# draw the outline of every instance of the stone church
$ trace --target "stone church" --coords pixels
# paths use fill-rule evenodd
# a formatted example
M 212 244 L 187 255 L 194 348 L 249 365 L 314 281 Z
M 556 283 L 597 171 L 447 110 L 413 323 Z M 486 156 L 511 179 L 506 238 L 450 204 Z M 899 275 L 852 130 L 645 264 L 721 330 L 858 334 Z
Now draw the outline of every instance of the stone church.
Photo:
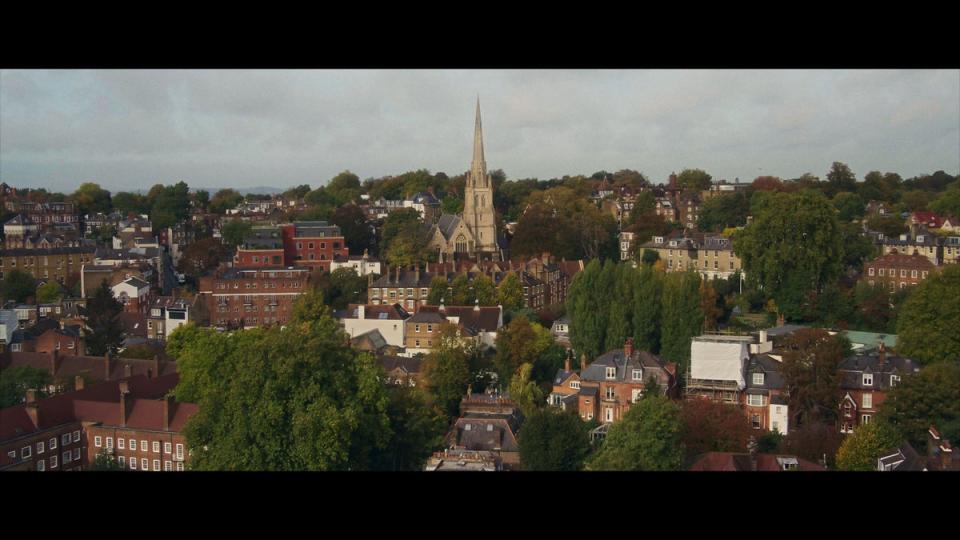
M 432 226 L 429 233 L 428 248 L 437 252 L 441 261 L 446 260 L 468 258 L 472 259 L 503 260 L 503 255 L 498 242 L 493 204 L 493 193 L 492 178 L 488 175 L 484 156 L 479 99 L 476 110 L 475 131 L 472 162 L 466 181 L 464 196 L 464 209 L 461 215 L 443 214 L 436 224 Z

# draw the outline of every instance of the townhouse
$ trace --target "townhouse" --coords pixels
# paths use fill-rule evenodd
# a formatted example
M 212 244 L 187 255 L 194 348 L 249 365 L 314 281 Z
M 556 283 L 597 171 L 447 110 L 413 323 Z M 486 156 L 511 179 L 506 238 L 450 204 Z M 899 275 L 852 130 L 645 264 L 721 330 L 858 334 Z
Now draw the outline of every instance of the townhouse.
M 843 396 L 839 405 L 839 429 L 841 433 L 852 433 L 857 426 L 868 424 L 875 418 L 880 406 L 886 398 L 888 391 L 899 384 L 903 376 L 919 372 L 920 364 L 913 360 L 889 353 L 882 341 L 877 349 L 845 358 L 837 367 Z
M 289 319 L 296 298 L 307 291 L 311 269 L 300 267 L 272 269 L 260 268 L 247 269 L 237 268 L 220 268 L 212 275 L 199 278 L 197 302 L 202 302 L 210 318 L 211 325 L 222 328 L 241 328 L 275 324 L 285 324 Z

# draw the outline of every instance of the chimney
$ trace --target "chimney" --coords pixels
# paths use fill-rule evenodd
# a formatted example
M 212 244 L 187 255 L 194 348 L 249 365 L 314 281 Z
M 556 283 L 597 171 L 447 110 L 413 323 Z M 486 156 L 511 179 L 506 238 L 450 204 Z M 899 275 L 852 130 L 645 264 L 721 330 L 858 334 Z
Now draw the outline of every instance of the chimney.
M 580 361 L 581 371 L 585 370 L 587 366 L 587 358 L 585 353 L 581 353 Z
M 84 388 L 85 381 L 84 380 L 80 375 L 76 375 L 75 377 L 74 386 L 74 390 L 76 391 L 83 390 Z
M 167 394 L 164 398 L 163 413 L 163 431 L 170 431 L 171 414 L 174 410 L 173 401 L 175 400 L 171 394 Z
M 365 306 L 364 304 L 360 304 L 359 306 L 358 304 L 358 319 L 362 320 L 365 319 Z
M 126 428 L 127 418 L 127 402 L 129 391 L 129 387 L 127 381 L 120 381 L 118 385 L 120 393 L 120 400 L 119 404 L 120 408 L 120 425 Z
M 479 299 L 475 299 L 475 305 L 473 309 L 475 312 L 479 312 L 480 310 L 479 303 Z
M 25 409 L 34 426 L 38 428 L 40 427 L 39 419 L 39 406 L 37 402 L 35 389 L 28 389 L 26 393 L 26 402 Z
M 419 285 L 420 279 L 420 268 L 419 263 L 416 263 L 415 268 L 415 276 L 416 284 Z
M 400 271 L 401 269 L 399 265 L 396 268 L 396 283 L 399 284 L 400 282 Z
M 103 359 L 104 359 L 105 374 L 104 376 L 105 380 L 110 380 L 111 372 L 111 360 L 109 352 L 104 355 Z
M 626 340 L 624 344 L 624 356 L 628 359 L 632 357 L 633 351 L 633 338 L 629 336 Z
M 569 350 L 568 352 L 565 359 L 564 370 L 569 373 L 571 371 L 572 371 L 571 353 Z
M 885 343 L 881 340 L 878 348 L 879 356 L 877 368 L 878 373 L 885 371 L 886 363 L 886 350 Z
M 767 342 L 767 331 L 765 330 L 760 330 L 759 337 L 759 343 L 762 344 Z
M 160 360 L 159 355 L 154 355 L 153 360 L 153 373 L 157 376 L 161 375 L 160 374 Z

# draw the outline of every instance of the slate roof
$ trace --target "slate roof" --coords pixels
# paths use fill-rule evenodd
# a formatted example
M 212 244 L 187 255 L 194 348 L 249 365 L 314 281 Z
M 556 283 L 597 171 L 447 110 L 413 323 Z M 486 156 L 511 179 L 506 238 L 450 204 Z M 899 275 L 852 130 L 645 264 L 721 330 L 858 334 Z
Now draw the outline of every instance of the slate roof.
M 710 452 L 698 456 L 686 470 L 693 471 L 752 471 L 750 455 L 745 453 Z M 757 471 L 772 472 L 784 472 L 776 458 L 783 458 L 797 461 L 797 471 L 822 471 L 827 470 L 820 465 L 795 456 L 788 455 L 756 454 Z
M 626 358 L 622 349 L 617 349 L 603 354 L 595 360 L 580 374 L 581 380 L 585 381 L 602 382 L 610 380 L 606 376 L 606 367 L 616 367 L 616 382 L 633 382 L 632 375 L 632 369 L 643 369 L 643 380 L 638 382 L 646 382 L 652 375 L 656 379 L 663 392 L 667 392 L 671 384 L 667 365 L 658 357 L 646 351 L 634 350 L 631 358 Z
M 422 308 L 427 306 L 422 306 L 420 311 L 408 319 L 408 323 L 442 323 L 449 322 L 443 316 L 436 312 L 428 311 L 423 311 Z
M 4 225 L 30 225 L 34 224 L 32 220 L 27 216 L 22 214 L 18 214 L 13 217 L 5 222 Z
M 364 316 L 365 320 L 375 319 L 378 320 L 403 320 L 409 318 L 410 314 L 399 304 L 382 304 L 378 305 L 368 304 L 364 304 Z M 359 316 L 359 308 L 360 304 L 348 304 L 347 309 L 340 312 L 338 318 L 344 318 L 357 319 Z
M 446 240 L 449 240 L 461 222 L 460 216 L 453 214 L 443 214 L 439 219 L 436 226 Z
M 335 225 L 330 225 L 325 221 L 305 221 L 301 222 L 294 222 L 294 238 L 313 238 L 336 237 L 342 236 L 340 228 Z
M 890 375 L 896 375 L 902 377 L 908 374 L 919 372 L 921 366 L 916 361 L 887 353 L 884 366 L 880 366 L 880 356 L 878 351 L 873 351 L 869 354 L 856 355 L 843 359 L 838 366 L 838 371 L 841 376 L 841 387 L 846 390 L 855 389 L 885 389 L 890 388 Z M 863 386 L 862 373 L 874 373 L 873 384 L 869 386 Z
M 55 255 L 78 254 L 94 254 L 96 248 L 93 246 L 80 246 L 76 247 L 67 247 L 28 249 L 24 248 L 8 249 L 0 250 L 0 255 L 5 256 L 34 256 Z
M 122 283 L 131 285 L 137 289 L 141 289 L 149 287 L 150 285 L 149 283 L 135 276 L 126 279 Z
M 746 381 L 748 394 L 751 389 L 756 390 L 782 390 L 785 386 L 785 382 L 780 372 L 781 362 L 771 357 L 767 354 L 752 355 L 747 365 L 747 376 Z M 764 373 L 764 382 L 761 386 L 753 384 L 751 374 L 760 372 Z
M 419 272 L 419 282 L 417 279 L 416 271 L 401 269 L 400 274 L 399 281 L 397 280 L 396 269 L 386 269 L 384 274 L 370 285 L 376 288 L 395 288 L 399 287 L 408 288 L 424 288 L 429 287 L 431 281 L 435 275 L 424 271 Z
M 351 338 L 351 341 L 355 343 L 361 341 L 368 340 L 374 350 L 379 350 L 387 346 L 387 342 L 381 333 L 378 329 L 373 329 Z
M 891 470 L 899 472 L 908 471 L 923 471 L 926 467 L 926 459 L 918 454 L 914 448 L 907 442 L 903 442 L 901 445 L 893 449 L 883 452 L 877 461 L 885 467 L 893 465 Z
M 459 323 L 464 326 L 480 331 L 487 332 L 497 332 L 501 321 L 501 310 L 499 306 L 444 306 L 443 316 L 448 317 L 459 317 Z M 439 306 L 421 306 L 418 315 L 430 313 L 439 313 Z
M 159 373 L 152 373 L 154 369 L 154 361 L 150 359 L 115 358 L 110 361 L 110 377 L 106 378 L 106 359 L 101 356 L 80 356 L 62 355 L 58 357 L 59 365 L 57 371 L 53 373 L 53 355 L 48 353 L 32 352 L 11 352 L 8 357 L 1 359 L 3 369 L 19 366 L 26 365 L 52 373 L 55 379 L 68 380 L 78 375 L 97 381 L 110 380 L 118 380 L 125 377 L 125 366 L 130 365 L 132 376 L 145 376 L 149 369 L 154 376 L 165 376 L 177 373 L 177 363 L 169 360 L 159 362 Z
M 378 362 L 388 373 L 398 368 L 410 374 L 420 374 L 423 360 L 422 356 L 410 358 L 398 356 L 384 355 L 377 358 Z
M 425 192 L 419 192 L 415 194 L 411 197 L 412 202 L 416 204 L 437 205 L 441 203 L 432 193 L 424 191 Z

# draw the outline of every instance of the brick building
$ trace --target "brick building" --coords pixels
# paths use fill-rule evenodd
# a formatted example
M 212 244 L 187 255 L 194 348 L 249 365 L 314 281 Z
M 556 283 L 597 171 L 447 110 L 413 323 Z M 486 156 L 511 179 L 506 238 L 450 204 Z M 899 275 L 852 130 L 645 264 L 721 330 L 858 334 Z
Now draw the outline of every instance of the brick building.
M 285 324 L 289 319 L 293 303 L 297 297 L 306 292 L 309 280 L 310 268 L 295 268 L 273 269 L 220 269 L 211 276 L 204 276 L 199 279 L 198 293 L 201 297 L 197 302 L 203 302 L 210 317 L 210 324 L 219 327 L 239 328 L 275 324 Z
M 65 231 L 70 229 L 80 231 L 80 219 L 73 203 L 65 202 L 38 203 L 26 201 L 7 201 L 4 206 L 7 211 L 24 215 L 42 231 L 53 230 Z
M 143 460 L 147 460 L 147 470 L 182 470 L 189 457 L 184 438 L 179 432 L 186 420 L 196 412 L 196 405 L 176 402 L 167 396 L 180 380 L 177 374 L 158 377 L 136 376 L 119 381 L 110 381 L 88 386 L 78 379 L 76 391 L 38 400 L 34 391 L 29 391 L 26 403 L 0 410 L 0 470 L 30 470 L 43 471 L 80 470 L 91 465 L 98 453 L 113 448 L 113 456 L 124 458 L 124 467 L 143 471 Z M 135 450 L 130 450 L 130 440 L 136 441 Z M 131 464 L 133 457 L 137 459 L 136 465 Z
M 407 270 L 396 267 L 392 270 L 388 266 L 384 275 L 368 284 L 368 304 L 378 305 L 383 304 L 400 304 L 408 313 L 416 313 L 421 307 L 426 306 L 430 283 L 435 274 L 420 271 L 419 266 L 414 270 Z
M 491 452 L 502 461 L 504 470 L 519 469 L 520 461 L 517 434 L 522 423 L 522 418 L 517 404 L 505 396 L 490 394 L 473 394 L 468 389 L 468 394 L 461 400 L 460 407 L 461 414 L 449 431 L 445 440 L 446 447 L 452 451 L 474 451 Z
M 282 226 L 285 254 L 288 266 L 297 265 L 304 265 L 329 271 L 331 262 L 336 258 L 349 258 L 349 252 L 339 227 L 335 225 L 329 225 L 324 221 L 304 221 Z
M 281 228 L 273 226 L 254 227 L 238 247 L 234 259 L 235 266 L 244 268 L 271 267 L 283 267 L 285 264 L 283 238 Z
M 841 433 L 852 433 L 857 426 L 869 423 L 875 418 L 880 405 L 886 398 L 887 391 L 898 384 L 903 376 L 920 371 L 920 365 L 913 360 L 888 353 L 882 342 L 880 347 L 865 354 L 858 354 L 845 359 L 837 366 L 843 397 L 839 405 L 839 428 Z
M 51 387 L 46 389 L 50 393 L 57 393 L 72 390 L 78 377 L 88 385 L 106 381 L 115 381 L 126 377 L 143 376 L 149 377 L 166 376 L 177 372 L 177 365 L 175 361 L 162 359 L 157 356 L 152 359 L 140 359 L 103 356 L 66 355 L 54 350 L 52 353 L 32 352 L 6 352 L 0 356 L 0 371 L 19 366 L 28 366 L 48 372 L 53 380 Z
M 35 279 L 54 280 L 63 285 L 72 274 L 78 274 L 84 264 L 89 264 L 93 262 L 95 247 L 91 246 L 77 246 L 75 247 L 60 247 L 44 249 L 28 249 L 22 248 L 0 250 L 0 280 L 7 273 L 13 270 L 20 270 L 31 274 Z
M 890 289 L 900 289 L 918 284 L 929 277 L 936 270 L 936 266 L 926 257 L 918 253 L 908 255 L 892 249 L 890 252 L 864 264 L 864 273 L 861 279 L 866 281 L 871 285 L 884 282 Z

